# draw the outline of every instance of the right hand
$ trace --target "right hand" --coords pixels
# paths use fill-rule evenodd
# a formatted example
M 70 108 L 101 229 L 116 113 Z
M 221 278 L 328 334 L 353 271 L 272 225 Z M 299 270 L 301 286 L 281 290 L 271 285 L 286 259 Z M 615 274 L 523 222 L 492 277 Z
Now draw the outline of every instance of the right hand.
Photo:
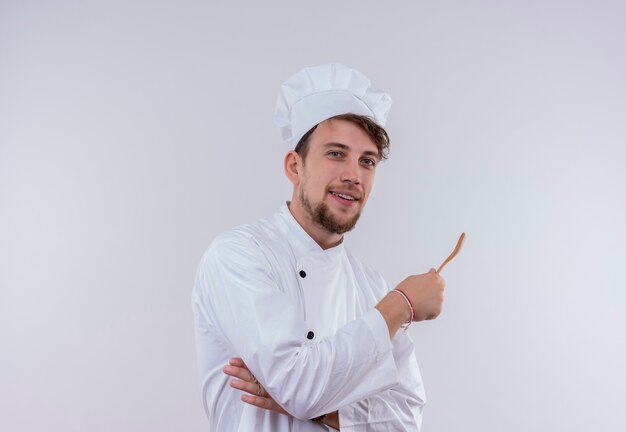
M 436 318 L 441 312 L 443 306 L 445 282 L 443 278 L 438 274 L 434 268 L 431 268 L 429 272 L 424 274 L 410 276 L 401 282 L 397 287 L 405 293 L 409 298 L 412 304 L 414 311 L 414 321 L 430 320 Z
M 277 412 L 281 414 L 289 415 L 265 390 L 245 364 L 242 358 L 237 357 L 229 359 L 229 364 L 222 369 L 224 373 L 234 378 L 229 383 L 231 387 L 248 393 L 241 396 L 242 401 L 260 408 Z

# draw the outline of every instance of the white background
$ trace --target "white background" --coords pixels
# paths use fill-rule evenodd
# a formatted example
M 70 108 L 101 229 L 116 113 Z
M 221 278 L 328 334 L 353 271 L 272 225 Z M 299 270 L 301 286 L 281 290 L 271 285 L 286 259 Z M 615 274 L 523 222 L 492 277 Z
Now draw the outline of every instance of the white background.
M 271 215 L 291 194 L 282 170 L 283 148 L 272 119 L 278 85 L 300 68 L 336 60 L 361 70 L 395 99 L 388 126 L 393 141 L 391 159 L 379 167 L 376 187 L 362 220 L 347 241 L 354 253 L 386 276 L 390 284 L 439 264 L 451 251 L 461 231 L 468 233 L 464 250 L 444 271 L 447 287 L 445 312 L 438 320 L 411 327 L 429 398 L 423 431 L 626 431 L 625 249 L 626 239 L 626 4 L 622 1 L 320 1 L 200 2 L 178 1 L 5 1 L 0 2 L 0 431 L 206 431 L 196 371 L 190 292 L 199 257 L 215 235 L 228 227 Z

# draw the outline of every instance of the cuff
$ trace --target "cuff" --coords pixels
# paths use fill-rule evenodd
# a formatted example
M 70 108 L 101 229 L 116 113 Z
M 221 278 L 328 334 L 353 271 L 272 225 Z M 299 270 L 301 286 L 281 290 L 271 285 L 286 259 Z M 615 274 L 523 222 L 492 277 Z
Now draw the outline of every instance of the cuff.
M 375 357 L 378 361 L 383 356 L 391 352 L 393 347 L 389 335 L 389 329 L 386 322 L 380 312 L 375 307 L 369 311 L 362 317 L 370 331 L 375 343 Z

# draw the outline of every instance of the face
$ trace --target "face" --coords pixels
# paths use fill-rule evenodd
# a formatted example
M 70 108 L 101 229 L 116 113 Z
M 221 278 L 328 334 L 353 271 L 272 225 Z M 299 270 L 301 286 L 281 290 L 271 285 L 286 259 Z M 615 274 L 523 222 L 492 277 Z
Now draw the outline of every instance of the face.
M 298 200 L 297 204 L 311 222 L 329 233 L 342 234 L 352 229 L 358 220 L 368 198 L 373 184 L 375 172 L 379 159 L 377 147 L 364 131 L 354 124 L 346 120 L 334 119 L 320 123 L 311 136 L 307 156 L 299 171 L 296 189 Z

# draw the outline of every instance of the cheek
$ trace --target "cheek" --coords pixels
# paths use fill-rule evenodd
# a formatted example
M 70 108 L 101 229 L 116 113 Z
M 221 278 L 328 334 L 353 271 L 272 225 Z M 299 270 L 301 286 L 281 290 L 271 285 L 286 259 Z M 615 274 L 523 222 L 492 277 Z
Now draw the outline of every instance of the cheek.
M 328 193 L 327 188 L 327 184 L 317 179 L 312 182 L 313 185 L 312 188 L 313 193 L 322 197 Z
M 365 184 L 363 185 L 364 195 L 364 200 L 363 204 L 365 204 L 369 198 L 371 194 L 372 190 L 373 182 L 369 182 L 371 183 Z
M 326 188 L 323 182 L 318 178 L 314 176 L 304 176 L 301 180 L 300 187 L 307 195 L 314 199 L 324 195 L 326 192 Z
M 368 195 L 371 191 L 373 187 L 375 176 L 375 169 L 374 171 L 370 171 L 365 175 L 363 177 L 363 186 L 366 191 Z
M 321 190 L 325 190 L 327 184 L 324 176 L 314 172 L 307 172 L 304 179 L 308 189 L 313 193 L 317 193 L 321 191 Z

